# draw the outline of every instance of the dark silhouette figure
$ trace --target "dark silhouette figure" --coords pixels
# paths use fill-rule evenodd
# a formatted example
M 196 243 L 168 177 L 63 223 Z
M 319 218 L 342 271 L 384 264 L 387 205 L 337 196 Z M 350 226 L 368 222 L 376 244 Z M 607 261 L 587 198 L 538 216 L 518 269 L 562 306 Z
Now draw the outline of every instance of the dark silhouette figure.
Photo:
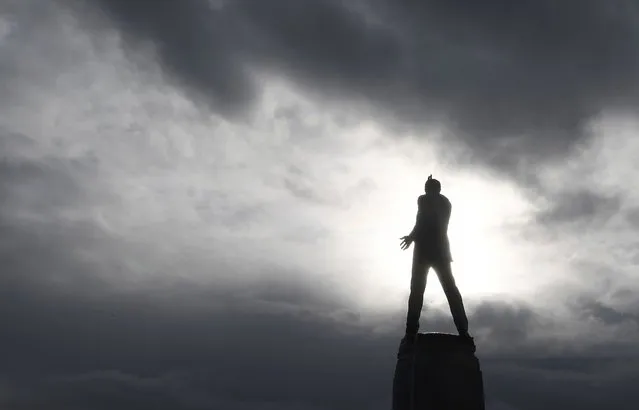
M 423 299 L 428 271 L 432 267 L 437 275 L 447 298 L 455 324 L 460 336 L 471 339 L 468 333 L 468 322 L 462 298 L 454 279 L 451 267 L 452 259 L 447 231 L 451 214 L 452 207 L 450 201 L 441 192 L 441 183 L 430 175 L 425 185 L 425 194 L 418 198 L 418 209 L 415 226 L 410 234 L 401 238 L 401 246 L 404 251 L 414 242 L 411 283 L 406 324 L 406 335 L 411 338 L 418 333 L 420 316 L 423 305 Z

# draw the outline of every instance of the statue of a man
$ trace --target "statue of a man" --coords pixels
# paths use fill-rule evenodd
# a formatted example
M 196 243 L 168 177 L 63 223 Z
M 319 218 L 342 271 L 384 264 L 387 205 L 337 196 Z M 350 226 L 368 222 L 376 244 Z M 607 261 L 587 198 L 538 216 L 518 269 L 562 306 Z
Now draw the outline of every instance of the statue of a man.
M 451 266 L 452 259 L 447 231 L 451 214 L 451 203 L 441 192 L 441 183 L 430 175 L 425 185 L 425 194 L 418 197 L 418 209 L 415 226 L 410 234 L 401 238 L 401 247 L 405 250 L 414 242 L 411 284 L 406 325 L 406 335 L 410 337 L 415 336 L 419 329 L 419 320 L 423 304 L 423 298 L 428 270 L 432 267 L 437 275 L 447 298 L 454 321 L 460 336 L 471 339 L 468 330 L 468 322 L 461 295 L 453 277 Z

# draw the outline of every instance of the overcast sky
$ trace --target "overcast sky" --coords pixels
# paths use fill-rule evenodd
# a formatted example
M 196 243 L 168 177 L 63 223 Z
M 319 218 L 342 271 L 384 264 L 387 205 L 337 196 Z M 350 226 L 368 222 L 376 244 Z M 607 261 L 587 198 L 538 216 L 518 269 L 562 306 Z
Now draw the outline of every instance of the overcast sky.
M 402 335 L 410 275 L 410 252 L 400 250 L 398 238 L 408 233 L 414 222 L 417 198 L 429 173 L 439 179 L 453 206 L 450 231 L 454 272 L 465 300 L 483 369 L 488 410 L 636 409 L 639 378 L 639 196 L 634 182 L 639 176 L 639 121 L 639 2 L 627 0 L 423 0 L 0 0 L 0 407 L 7 410 L 56 409 L 389 410 L 395 351 Z M 442 290 L 433 274 L 428 283 L 422 330 L 455 332 Z

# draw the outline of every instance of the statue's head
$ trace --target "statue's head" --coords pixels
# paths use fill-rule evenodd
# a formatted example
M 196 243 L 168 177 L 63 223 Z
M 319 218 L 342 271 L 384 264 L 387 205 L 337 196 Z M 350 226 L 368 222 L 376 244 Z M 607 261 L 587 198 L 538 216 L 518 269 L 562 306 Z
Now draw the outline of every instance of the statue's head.
M 438 194 L 441 190 L 441 183 L 437 180 L 432 178 L 432 173 L 428 178 L 425 184 L 425 192 L 428 193 Z

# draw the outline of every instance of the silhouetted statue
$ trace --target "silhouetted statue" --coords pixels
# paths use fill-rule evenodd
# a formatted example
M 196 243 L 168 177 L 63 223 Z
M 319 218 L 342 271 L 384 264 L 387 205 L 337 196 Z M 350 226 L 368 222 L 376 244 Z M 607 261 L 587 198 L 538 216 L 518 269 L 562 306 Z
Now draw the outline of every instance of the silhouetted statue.
M 406 324 L 406 335 L 408 340 L 417 334 L 419 329 L 419 321 L 423 304 L 423 299 L 428 271 L 432 267 L 437 275 L 447 298 L 455 324 L 460 336 L 472 340 L 468 332 L 468 322 L 461 295 L 453 277 L 451 266 L 452 259 L 448 236 L 448 228 L 452 207 L 450 201 L 441 192 L 441 183 L 430 175 L 425 185 L 425 194 L 418 198 L 418 209 L 415 226 L 410 234 L 401 238 L 401 247 L 405 250 L 414 242 L 411 283 Z
M 468 323 L 462 299 L 452 274 L 451 264 L 452 260 L 447 231 L 452 208 L 449 200 L 440 193 L 442 184 L 430 175 L 425 185 L 425 194 L 418 197 L 418 210 L 415 227 L 409 235 L 402 238 L 401 246 L 404 250 L 414 243 L 411 285 L 406 323 L 406 334 L 400 343 L 393 381 L 393 410 L 484 410 L 483 378 L 479 362 L 475 354 L 475 344 L 468 332 Z M 427 273 L 431 267 L 435 270 L 448 300 L 459 336 L 439 333 L 418 333 Z

